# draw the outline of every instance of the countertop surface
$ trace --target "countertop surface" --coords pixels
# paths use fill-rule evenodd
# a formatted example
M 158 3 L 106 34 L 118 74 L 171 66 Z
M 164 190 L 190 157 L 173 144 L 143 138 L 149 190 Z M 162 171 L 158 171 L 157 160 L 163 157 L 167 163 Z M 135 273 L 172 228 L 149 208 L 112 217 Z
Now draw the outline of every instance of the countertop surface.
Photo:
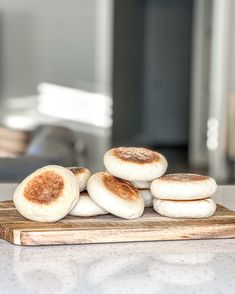
M 0 293 L 120 293 L 142 293 L 235 293 L 235 239 L 216 240 L 167 241 L 127 243 L 78 245 L 23 247 L 0 241 Z M 216 201 L 231 209 L 235 210 L 235 186 L 220 186 L 214 198 Z M 10 184 L 0 184 L 0 200 L 11 199 L 16 185 Z

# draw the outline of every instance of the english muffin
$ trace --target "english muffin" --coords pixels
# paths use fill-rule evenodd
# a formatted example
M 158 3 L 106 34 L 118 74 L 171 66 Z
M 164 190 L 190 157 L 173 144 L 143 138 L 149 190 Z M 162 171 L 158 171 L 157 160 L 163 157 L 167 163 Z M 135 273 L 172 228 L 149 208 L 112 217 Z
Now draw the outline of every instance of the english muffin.
M 138 189 L 150 189 L 151 181 L 131 181 L 131 184 Z
M 215 213 L 216 209 L 216 204 L 211 198 L 207 198 L 207 199 L 188 201 L 187 200 L 179 201 L 156 199 L 153 200 L 153 206 L 155 211 L 161 215 L 174 218 L 207 218 L 211 216 Z
M 37 170 L 27 177 L 16 189 L 13 196 L 13 200 L 17 210 L 26 218 L 34 221 L 43 222 L 52 222 L 60 220 L 68 214 L 77 202 L 79 197 L 79 189 L 77 181 L 72 172 L 71 172 L 66 168 L 54 165 L 49 165 Z
M 152 195 L 150 190 L 148 189 L 138 189 L 138 190 L 142 197 L 144 201 L 145 207 L 152 207 L 153 205 L 153 199 L 154 197 Z
M 69 170 L 74 174 L 77 179 L 79 187 L 80 192 L 84 191 L 86 188 L 87 182 L 91 174 L 90 170 L 84 167 L 68 167 Z
M 91 176 L 88 181 L 87 188 L 89 194 L 92 200 L 101 207 L 110 213 L 117 216 L 127 219 L 132 219 L 137 218 L 141 216 L 144 210 L 144 202 L 140 194 L 136 188 L 127 181 L 117 178 L 106 172 L 100 172 Z
M 81 216 L 85 217 L 101 215 L 108 214 L 108 212 L 106 211 L 101 207 L 96 204 L 90 197 L 87 191 L 84 191 L 80 193 L 80 196 L 78 201 L 74 207 L 70 212 L 69 214 L 75 216 Z
M 154 180 L 151 184 L 150 188 L 153 196 L 159 199 L 178 200 L 191 200 L 208 198 L 216 192 L 217 185 L 214 179 L 210 177 L 196 174 L 181 173 L 179 174 L 169 174 L 162 177 Z
M 167 162 L 164 156 L 159 153 L 145 148 L 127 147 L 121 147 L 117 148 L 114 148 L 106 152 L 104 156 L 104 164 L 108 172 L 114 176 L 130 181 L 150 181 L 163 175 L 167 168 Z

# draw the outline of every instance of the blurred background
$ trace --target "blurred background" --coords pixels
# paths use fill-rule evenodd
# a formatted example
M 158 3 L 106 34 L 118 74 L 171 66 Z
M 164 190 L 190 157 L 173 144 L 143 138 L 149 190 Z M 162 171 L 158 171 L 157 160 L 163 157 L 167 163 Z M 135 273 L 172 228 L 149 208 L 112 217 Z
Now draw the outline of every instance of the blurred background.
M 220 183 L 235 183 L 235 93 L 235 62 L 233 51 L 235 45 L 234 0 L 49 0 L 45 2 L 37 0 L 1 0 L 0 5 L 0 182 L 18 182 L 37 168 L 49 164 L 60 164 L 65 166 L 84 165 L 90 168 L 93 172 L 104 169 L 102 161 L 104 152 L 112 146 L 145 146 L 161 152 L 167 157 L 169 164 L 168 172 L 196 172 L 213 176 Z

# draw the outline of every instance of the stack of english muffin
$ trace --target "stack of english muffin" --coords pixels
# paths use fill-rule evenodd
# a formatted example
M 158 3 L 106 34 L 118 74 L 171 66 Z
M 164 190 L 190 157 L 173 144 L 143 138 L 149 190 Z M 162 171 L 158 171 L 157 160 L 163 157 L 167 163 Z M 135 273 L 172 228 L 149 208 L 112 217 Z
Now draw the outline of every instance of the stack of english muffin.
M 108 172 L 96 173 L 88 181 L 87 188 L 91 198 L 102 207 L 109 212 L 117 216 L 128 219 L 137 218 L 141 216 L 144 210 L 144 207 L 152 206 L 152 200 L 153 198 L 150 191 L 150 184 L 152 180 L 161 177 L 165 172 L 167 168 L 167 162 L 164 156 L 158 153 L 145 148 L 125 147 L 120 147 L 109 150 L 104 156 L 104 164 Z
M 216 209 L 216 205 L 210 197 L 215 191 L 217 186 L 213 178 L 192 174 L 178 174 L 164 175 L 167 168 L 167 162 L 165 157 L 159 153 L 145 148 L 127 147 L 119 147 L 107 151 L 104 157 L 105 172 L 99 172 L 92 175 L 87 168 L 77 167 L 46 166 L 36 171 L 25 179 L 17 188 L 14 194 L 13 200 L 18 211 L 25 217 L 31 220 L 43 222 L 50 222 L 59 220 L 68 214 L 75 216 L 93 216 L 111 213 L 116 216 L 126 219 L 132 219 L 140 217 L 143 213 L 145 207 L 149 207 L 153 205 L 156 212 L 162 215 L 170 217 L 199 218 L 208 217 L 214 214 Z
M 211 197 L 216 191 L 217 185 L 214 179 L 207 176 L 198 175 L 194 174 L 169 174 L 154 180 L 151 184 L 151 191 L 153 195 L 157 199 L 154 199 L 154 207 L 155 211 L 162 215 L 176 218 L 180 217 L 185 218 L 200 218 L 209 217 L 213 215 L 216 209 L 216 205 Z

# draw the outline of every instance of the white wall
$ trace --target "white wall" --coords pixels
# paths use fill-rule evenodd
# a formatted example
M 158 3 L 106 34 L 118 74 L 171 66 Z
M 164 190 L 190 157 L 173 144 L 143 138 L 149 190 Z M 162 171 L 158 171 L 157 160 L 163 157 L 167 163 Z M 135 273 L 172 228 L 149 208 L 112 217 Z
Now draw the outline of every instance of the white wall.
M 64 85 L 80 86 L 90 82 L 94 88 L 100 88 L 109 91 L 111 87 L 111 42 L 112 20 L 112 0 L 49 0 L 45 1 L 35 0 L 1 0 L 0 5 L 0 95 L 5 98 L 14 96 L 29 95 L 36 92 L 36 85 L 42 81 L 57 83 Z

